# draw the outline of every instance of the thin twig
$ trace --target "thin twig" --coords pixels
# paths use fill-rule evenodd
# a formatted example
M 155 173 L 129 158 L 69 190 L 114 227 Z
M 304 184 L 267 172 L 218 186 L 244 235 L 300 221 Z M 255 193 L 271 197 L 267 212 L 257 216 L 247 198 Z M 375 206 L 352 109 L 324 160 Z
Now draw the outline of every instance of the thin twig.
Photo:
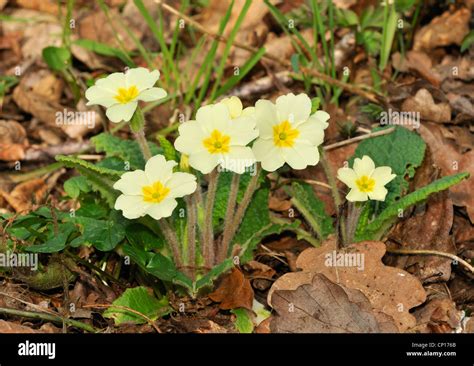
M 154 321 L 142 313 L 126 306 L 110 304 L 87 304 L 89 305 L 84 305 L 83 308 L 115 308 L 128 311 L 145 319 L 149 325 L 153 327 L 157 332 L 158 333 L 162 333 L 161 331 L 156 325 Z
M 449 253 L 432 250 L 425 250 L 403 249 L 387 249 L 387 253 L 395 254 L 408 255 L 434 255 L 449 258 L 460 263 L 465 267 L 472 273 L 474 274 L 474 267 L 466 261 L 459 257 L 453 254 Z
M 361 96 L 375 103 L 380 103 L 387 104 L 384 96 L 372 90 L 370 92 L 365 90 L 358 86 L 349 84 L 333 78 L 316 70 L 301 66 L 300 65 L 300 70 L 304 73 L 320 79 L 332 85 L 334 85 L 347 91 Z M 226 42 L 228 41 L 226 37 L 209 30 L 193 19 L 167 4 L 161 0 L 155 0 L 155 2 L 168 12 L 178 16 L 186 22 L 190 24 L 202 33 L 215 39 L 221 42 Z M 288 69 L 292 68 L 291 62 L 278 56 L 267 53 L 265 53 L 262 58 L 276 63 Z M 257 53 L 258 49 L 239 42 L 234 40 L 233 46 L 243 49 L 253 54 Z
M 390 128 L 363 135 L 331 144 L 324 147 L 325 152 L 326 151 L 339 147 L 370 138 L 371 138 L 391 133 L 395 130 L 395 126 Z
M 96 333 L 99 331 L 91 326 L 82 322 L 62 317 L 58 315 L 54 315 L 43 313 L 27 311 L 0 307 L 0 313 L 10 315 L 16 316 L 33 319 L 37 319 L 63 324 L 65 323 L 73 327 L 85 330 L 92 333 Z

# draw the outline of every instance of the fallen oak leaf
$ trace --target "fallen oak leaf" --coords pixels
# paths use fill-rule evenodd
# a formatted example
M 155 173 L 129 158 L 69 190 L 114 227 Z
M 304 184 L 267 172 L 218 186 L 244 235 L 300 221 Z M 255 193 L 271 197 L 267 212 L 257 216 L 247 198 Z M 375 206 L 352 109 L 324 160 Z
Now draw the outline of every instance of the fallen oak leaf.
M 209 295 L 209 298 L 214 301 L 220 303 L 219 308 L 225 310 L 240 308 L 245 308 L 250 310 L 252 309 L 254 293 L 249 280 L 245 278 L 242 272 L 238 269 L 234 267 L 222 280 L 217 289 Z
M 412 97 L 407 98 L 403 103 L 401 107 L 403 112 L 419 112 L 421 120 L 426 120 L 435 122 L 440 123 L 451 122 L 451 108 L 449 103 L 435 103 L 434 99 L 430 92 L 426 89 L 423 88 L 418 90 L 416 94 Z
M 344 287 L 331 281 L 323 274 L 313 273 L 311 283 L 302 285 L 293 290 L 276 290 L 272 298 L 273 306 L 277 313 L 272 319 L 270 326 L 271 331 L 277 333 L 378 333 L 383 331 L 373 311 L 371 304 L 361 291 Z M 384 328 L 393 332 L 396 328 L 393 323 L 391 328 Z
M 310 283 L 314 273 L 321 273 L 327 276 L 330 280 L 343 285 L 348 288 L 360 290 L 369 300 L 373 308 L 393 318 L 398 328 L 402 332 L 412 327 L 416 324 L 415 318 L 409 313 L 410 309 L 424 302 L 426 298 L 426 294 L 419 280 L 405 271 L 394 267 L 385 266 L 381 260 L 386 251 L 385 243 L 373 241 L 366 241 L 350 245 L 336 252 L 336 244 L 334 238 L 327 240 L 320 248 L 310 248 L 301 253 L 297 260 L 296 266 L 304 271 L 300 272 L 288 273 L 278 279 L 273 285 L 268 294 L 268 303 L 273 307 L 273 294 L 276 290 L 285 289 L 295 289 L 300 285 Z M 360 263 L 356 263 L 358 257 Z M 341 257 L 343 262 L 339 262 Z

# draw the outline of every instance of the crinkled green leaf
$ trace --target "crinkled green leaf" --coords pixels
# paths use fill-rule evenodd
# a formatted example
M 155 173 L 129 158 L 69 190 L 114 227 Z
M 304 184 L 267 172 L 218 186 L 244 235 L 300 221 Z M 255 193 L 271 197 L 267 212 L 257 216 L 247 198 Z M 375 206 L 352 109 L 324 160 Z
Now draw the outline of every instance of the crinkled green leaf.
M 127 238 L 131 245 L 149 251 L 155 249 L 162 249 L 164 246 L 164 238 L 160 235 L 158 235 L 145 226 L 138 223 L 133 223 L 128 225 L 125 230 Z
M 460 173 L 455 175 L 444 177 L 435 181 L 424 187 L 403 197 L 399 200 L 391 204 L 384 210 L 369 224 L 367 226 L 364 231 L 359 233 L 356 238 L 356 241 L 369 240 L 378 240 L 398 216 L 400 210 L 404 210 L 426 199 L 431 194 L 442 191 L 456 184 L 469 177 L 469 173 Z
M 87 180 L 87 178 L 83 176 L 76 176 L 71 178 L 64 182 L 64 189 L 67 194 L 72 198 L 78 198 L 81 193 L 82 192 L 87 193 L 91 191 L 91 187 Z
M 159 317 L 169 314 L 172 310 L 166 297 L 164 297 L 159 300 L 149 292 L 146 287 L 140 286 L 142 287 L 129 288 L 118 298 L 111 305 L 102 315 L 105 317 L 114 319 L 115 324 L 119 325 L 126 322 L 132 322 L 138 324 L 142 324 L 147 322 L 147 318 L 151 320 L 155 320 Z M 124 307 L 132 309 L 146 317 L 144 317 L 121 307 Z M 115 308 L 113 305 L 120 306 Z
M 426 147 L 426 144 L 418 134 L 400 126 L 394 126 L 395 130 L 388 134 L 375 137 L 361 141 L 349 163 L 351 167 L 355 158 L 361 158 L 367 154 L 374 162 L 376 167 L 383 166 L 390 166 L 397 177 L 386 186 L 388 193 L 385 200 L 385 207 L 403 195 L 408 189 L 408 182 L 404 179 L 407 175 L 410 179 L 414 176 L 416 168 L 420 166 L 423 160 Z
M 143 169 L 145 165 L 145 161 L 139 145 L 135 140 L 125 140 L 107 133 L 102 133 L 91 138 L 91 141 L 94 145 L 97 152 L 105 152 L 108 157 L 117 157 L 125 162 L 129 162 L 131 170 L 136 169 Z M 163 151 L 154 144 L 155 143 L 147 142 L 153 155 L 159 154 Z
M 289 191 L 290 195 L 292 196 L 291 201 L 296 208 L 297 208 L 320 239 L 324 240 L 328 235 L 334 232 L 333 220 L 325 211 L 324 203 L 315 195 L 311 185 L 303 182 L 293 182 Z
M 25 250 L 30 252 L 41 253 L 53 253 L 58 252 L 62 250 L 66 247 L 68 239 L 72 232 L 76 231 L 77 229 L 74 224 L 70 223 L 58 223 L 57 232 L 52 224 L 46 241 L 40 244 L 26 247 Z

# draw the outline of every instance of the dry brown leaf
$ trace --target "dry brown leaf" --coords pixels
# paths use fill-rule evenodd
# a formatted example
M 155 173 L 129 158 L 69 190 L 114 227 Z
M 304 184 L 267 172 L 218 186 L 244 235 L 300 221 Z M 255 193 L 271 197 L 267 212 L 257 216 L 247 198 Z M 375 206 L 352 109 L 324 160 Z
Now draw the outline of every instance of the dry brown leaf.
M 209 294 L 209 298 L 216 302 L 220 303 L 219 307 L 224 310 L 233 309 L 243 307 L 252 310 L 254 293 L 249 280 L 245 278 L 242 272 L 238 269 L 234 267 L 229 274 L 224 277 L 218 287 L 213 293 Z
M 429 147 L 433 155 L 433 159 L 435 163 L 441 170 L 443 176 L 451 175 L 462 172 L 466 172 L 470 173 L 470 177 L 462 182 L 450 188 L 451 198 L 456 206 L 465 206 L 472 224 L 474 221 L 474 150 L 461 154 L 455 147 L 452 141 L 447 140 L 443 136 L 441 126 L 430 123 L 425 123 L 420 126 L 420 134 Z
M 275 211 L 279 212 L 283 212 L 287 211 L 291 208 L 292 204 L 291 201 L 287 200 L 283 200 L 278 198 L 274 196 L 271 196 L 269 200 L 269 209 Z
M 450 45 L 452 44 L 461 45 L 464 38 L 469 32 L 469 22 L 471 15 L 471 11 L 466 8 L 462 8 L 452 13 L 449 11 L 444 12 L 441 16 L 436 17 L 427 25 L 421 28 L 415 35 L 413 48 L 414 50 L 427 49 L 427 50 Z
M 25 130 L 22 125 L 15 121 L 8 121 L 0 120 L 0 160 L 11 161 L 15 161 L 22 160 L 25 156 L 25 150 L 29 145 Z
M 295 289 L 302 284 L 310 283 L 312 276 L 316 273 L 321 273 L 327 276 L 330 280 L 343 285 L 348 288 L 360 290 L 369 300 L 373 308 L 390 316 L 394 319 L 399 330 L 403 331 L 415 325 L 415 319 L 409 312 L 409 310 L 425 301 L 426 294 L 418 279 L 406 272 L 397 268 L 385 266 L 381 260 L 386 251 L 385 244 L 381 242 L 367 241 L 353 244 L 335 253 L 335 239 L 326 241 L 320 248 L 310 248 L 301 253 L 297 261 L 297 267 L 303 270 L 302 272 L 288 273 L 278 279 L 273 285 L 268 294 L 268 302 L 271 306 L 273 302 L 272 295 L 274 291 L 282 289 Z M 364 260 L 362 271 L 357 266 L 328 266 L 327 257 L 345 253 L 352 255 L 357 254 Z M 358 258 L 348 256 L 345 258 Z
M 431 58 L 425 53 L 421 51 L 415 51 L 411 50 L 413 51 L 408 51 L 403 58 L 399 52 L 392 54 L 392 63 L 395 68 L 400 71 L 404 72 L 413 71 L 417 72 L 420 76 L 430 82 L 433 86 L 439 87 L 441 79 L 441 76 L 434 70 Z
M 41 333 L 29 327 L 15 323 L 3 320 L 0 320 L 0 334 L 9 333 L 23 334 L 28 333 Z
M 37 10 L 41 12 L 49 13 L 54 15 L 58 15 L 60 10 L 57 2 L 53 0 L 16 0 L 16 2 L 20 7 L 33 10 Z
M 449 103 L 435 103 L 433 97 L 427 89 L 422 88 L 418 90 L 416 94 L 412 97 L 407 98 L 403 103 L 401 109 L 405 112 L 419 112 L 421 119 L 435 122 L 439 123 L 450 122 L 451 120 L 451 109 Z
M 448 253 L 456 254 L 456 250 L 450 233 L 453 222 L 453 205 L 447 191 L 444 191 L 430 196 L 426 203 L 425 211 L 414 215 L 401 222 L 394 230 L 389 237 L 402 245 L 401 249 L 431 250 L 436 250 Z M 444 281 L 448 281 L 451 275 L 451 266 L 452 260 L 447 258 L 436 256 L 402 256 L 396 255 L 389 264 L 406 270 L 415 275 L 424 283 Z M 418 230 L 421 226 L 424 230 Z
M 8 193 L 0 190 L 0 195 L 14 208 L 16 212 L 22 212 L 30 209 L 33 204 L 38 204 L 42 202 L 48 190 L 48 187 L 43 178 L 37 178 L 19 184 L 15 187 L 11 193 Z
M 456 308 L 456 304 L 450 299 L 446 297 L 441 298 L 435 298 L 429 301 L 422 307 L 414 312 L 414 316 L 416 317 L 417 321 L 416 331 L 423 333 L 451 333 L 461 326 L 461 321 L 460 313 Z
M 361 291 L 345 287 L 331 281 L 323 274 L 313 273 L 309 284 L 302 284 L 294 290 L 276 290 L 272 297 L 272 303 L 277 314 L 273 316 L 270 327 L 271 331 L 275 333 L 378 333 L 383 331 L 374 315 L 371 304 Z M 392 332 L 397 328 L 392 324 Z

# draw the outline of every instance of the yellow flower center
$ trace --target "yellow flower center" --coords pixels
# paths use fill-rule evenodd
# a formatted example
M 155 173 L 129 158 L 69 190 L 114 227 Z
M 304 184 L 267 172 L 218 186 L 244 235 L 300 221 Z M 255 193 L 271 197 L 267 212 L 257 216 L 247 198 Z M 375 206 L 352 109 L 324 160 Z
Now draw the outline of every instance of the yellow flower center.
M 292 128 L 290 122 L 286 120 L 281 123 L 277 125 L 273 126 L 273 136 L 274 144 L 278 147 L 293 147 L 295 139 L 299 136 L 300 132 L 296 129 Z
M 372 192 L 375 186 L 375 181 L 374 179 L 364 175 L 355 181 L 356 184 L 359 190 L 366 193 L 368 192 Z
M 222 134 L 219 130 L 214 130 L 209 137 L 203 140 L 203 143 L 206 148 L 211 154 L 222 153 L 229 153 L 230 136 Z
M 137 97 L 139 93 L 138 88 L 134 85 L 127 89 L 125 88 L 119 88 L 114 98 L 121 104 L 125 104 L 131 101 Z
M 142 187 L 143 199 L 146 202 L 154 203 L 158 203 L 162 201 L 169 194 L 170 190 L 169 188 L 163 185 L 160 181 L 156 181 L 151 185 Z

